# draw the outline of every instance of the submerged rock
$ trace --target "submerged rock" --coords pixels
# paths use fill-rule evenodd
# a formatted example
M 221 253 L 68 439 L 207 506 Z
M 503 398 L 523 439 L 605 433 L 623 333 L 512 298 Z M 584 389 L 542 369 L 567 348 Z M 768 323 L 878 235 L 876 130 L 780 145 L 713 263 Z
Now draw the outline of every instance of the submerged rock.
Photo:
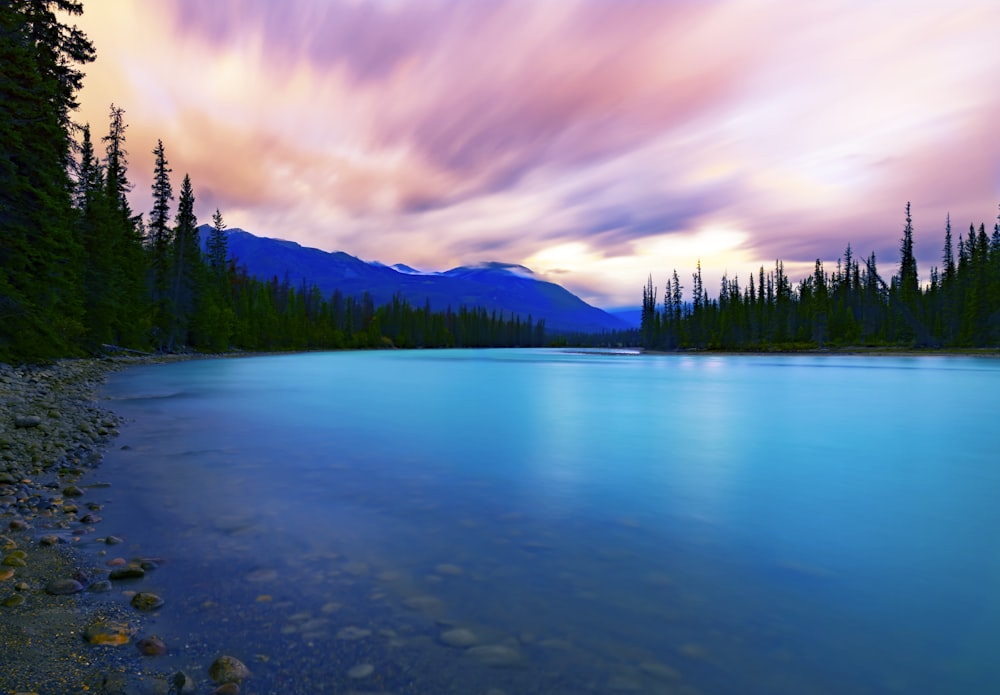
M 503 667 L 515 665 L 521 660 L 521 655 L 519 651 L 512 647 L 504 645 L 483 645 L 481 646 L 476 646 L 466 650 L 466 655 L 482 663 L 490 666 Z
M 240 683 L 245 679 L 251 675 L 249 669 L 240 660 L 231 656 L 225 655 L 216 659 L 209 668 L 209 675 L 212 681 L 219 684 L 232 683 Z
M 88 643 L 96 645 L 117 646 L 127 644 L 130 640 L 134 630 L 124 623 L 100 621 L 91 625 L 85 630 L 84 637 Z
M 355 679 L 362 679 L 371 675 L 374 671 L 374 667 L 372 664 L 364 663 L 362 664 L 358 664 L 349 669 L 347 673 L 348 677 Z
M 132 596 L 131 605 L 137 609 L 143 611 L 151 611 L 160 608 L 165 604 L 164 599 L 154 593 L 146 592 L 140 592 Z
M 456 628 L 443 632 L 439 637 L 440 641 L 449 646 L 461 648 L 466 648 L 479 644 L 479 639 L 471 630 L 464 628 Z
M 45 588 L 45 592 L 51 595 L 68 595 L 78 593 L 83 591 L 84 587 L 81 583 L 73 579 L 56 579 L 48 582 Z
M 137 641 L 136 645 L 140 653 L 146 656 L 160 656 L 166 654 L 167 650 L 166 644 L 161 639 L 156 636 L 150 636 Z

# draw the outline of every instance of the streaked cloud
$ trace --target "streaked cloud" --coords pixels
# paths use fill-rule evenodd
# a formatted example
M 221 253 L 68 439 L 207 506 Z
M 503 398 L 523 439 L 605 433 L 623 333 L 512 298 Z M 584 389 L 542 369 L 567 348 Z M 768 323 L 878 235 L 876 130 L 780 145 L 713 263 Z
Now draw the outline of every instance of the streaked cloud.
M 89 2 L 79 23 L 97 44 L 99 56 L 87 79 L 81 116 L 101 131 L 110 102 L 126 107 L 135 209 L 148 210 L 153 145 L 162 137 L 176 177 L 190 171 L 203 220 L 218 205 L 232 226 L 368 258 L 432 269 L 485 260 L 523 263 L 602 306 L 633 304 L 648 272 L 662 279 L 674 268 L 687 280 L 700 257 L 709 288 L 725 273 L 744 277 L 781 256 L 789 269 L 810 268 L 817 257 L 833 263 L 849 241 L 861 256 L 874 250 L 883 264 L 894 264 L 905 203 L 913 200 L 918 258 L 924 272 L 938 260 L 947 211 L 958 229 L 970 222 L 992 224 L 1000 198 L 999 53 L 994 47 L 1000 4 L 984 2 L 869 2 L 789 3 L 782 0 L 632 1 L 288 0 L 189 0 Z

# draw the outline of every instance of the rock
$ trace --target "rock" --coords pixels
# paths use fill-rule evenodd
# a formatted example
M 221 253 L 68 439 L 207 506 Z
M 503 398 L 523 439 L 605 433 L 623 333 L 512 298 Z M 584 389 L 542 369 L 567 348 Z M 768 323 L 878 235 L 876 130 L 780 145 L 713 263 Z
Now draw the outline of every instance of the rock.
M 5 569 L 0 569 L 0 581 L 4 581 L 13 577 L 15 573 L 14 569 L 9 567 Z
M 209 668 L 209 675 L 212 681 L 219 684 L 232 683 L 240 683 L 245 679 L 251 675 L 247 667 L 239 660 L 231 656 L 225 655 L 216 659 Z
M 9 528 L 13 531 L 25 530 L 29 528 L 29 526 L 27 522 L 21 519 L 14 519 L 9 522 Z
M 15 594 L 0 602 L 0 605 L 7 607 L 16 607 L 22 605 L 26 600 L 23 595 Z
M 115 568 L 110 572 L 109 579 L 114 580 L 131 579 L 142 578 L 145 574 L 145 570 L 138 566 L 132 565 L 128 565 L 129 566 Z
M 16 416 L 14 422 L 16 428 L 31 428 L 40 426 L 42 422 L 42 417 L 35 415 L 22 415 L 20 416 Z
M 1 564 L 8 567 L 25 567 L 27 563 L 24 558 L 11 554 L 4 558 Z
M 84 495 L 84 491 L 80 488 L 74 485 L 70 485 L 63 489 L 62 493 L 64 497 L 79 497 Z
M 57 536 L 52 534 L 47 535 L 43 536 L 39 539 L 39 544 L 43 546 L 51 546 L 56 545 L 62 542 L 62 539 Z
M 112 585 L 109 580 L 101 580 L 93 583 L 88 587 L 88 591 L 94 593 L 103 593 L 111 591 Z
M 106 536 L 105 543 L 108 545 L 115 545 L 120 544 L 124 542 L 122 538 L 112 535 Z
M 478 644 L 479 640 L 473 632 L 465 628 L 456 628 L 443 632 L 439 637 L 440 641 L 449 646 L 461 648 L 465 648 L 474 646 Z
M 136 645 L 141 654 L 145 656 L 160 656 L 166 654 L 167 650 L 166 644 L 161 639 L 156 636 L 151 636 L 137 640 Z
M 468 657 L 473 658 L 486 665 L 500 667 L 512 666 L 519 662 L 521 658 L 520 653 L 515 648 L 504 645 L 483 645 L 469 648 L 465 653 Z
M 358 664 L 349 669 L 347 673 L 348 677 L 355 679 L 362 679 L 367 677 L 374 672 L 374 666 L 367 663 Z
M 171 684 L 170 692 L 182 695 L 193 695 L 196 691 L 196 682 L 186 672 L 178 671 L 172 675 L 170 680 Z
M 87 628 L 84 633 L 84 637 L 88 643 L 95 645 L 118 646 L 125 644 L 129 642 L 134 631 L 127 624 L 115 622 L 98 621 Z
M 163 606 L 165 602 L 161 597 L 153 593 L 147 592 L 138 592 L 132 598 L 131 605 L 141 611 L 150 611 L 155 610 Z
M 68 595 L 81 592 L 84 588 L 81 583 L 73 579 L 56 579 L 48 582 L 45 587 L 45 592 L 51 595 Z

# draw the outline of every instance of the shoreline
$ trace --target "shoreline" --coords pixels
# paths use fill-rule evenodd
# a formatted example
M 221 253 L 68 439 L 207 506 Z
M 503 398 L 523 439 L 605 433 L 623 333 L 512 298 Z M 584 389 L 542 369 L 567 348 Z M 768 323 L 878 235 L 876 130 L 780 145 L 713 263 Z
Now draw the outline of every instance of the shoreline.
M 154 570 L 160 560 L 150 557 L 115 558 L 121 540 L 112 529 L 101 529 L 100 511 L 108 501 L 107 485 L 95 478 L 103 457 L 118 435 L 123 419 L 101 404 L 99 394 L 111 374 L 137 366 L 217 357 L 206 353 L 67 359 L 45 365 L 21 366 L 0 365 L 0 651 L 4 662 L 0 672 L 0 692 L 48 695 L 77 692 L 129 695 L 165 695 L 175 693 L 212 692 L 215 687 L 208 674 L 184 674 L 182 686 L 177 674 L 158 666 L 156 658 L 168 649 L 156 636 L 145 633 L 146 608 L 129 599 L 142 594 L 142 580 L 121 581 L 141 572 Z M 234 683 L 224 692 L 239 693 Z M 240 352 L 219 357 L 251 356 Z

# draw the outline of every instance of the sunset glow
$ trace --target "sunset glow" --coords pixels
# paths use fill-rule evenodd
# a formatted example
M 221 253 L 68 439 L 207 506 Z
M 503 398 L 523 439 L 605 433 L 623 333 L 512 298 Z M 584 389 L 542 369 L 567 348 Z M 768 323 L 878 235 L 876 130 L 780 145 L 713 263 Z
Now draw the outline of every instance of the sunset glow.
M 674 267 L 687 279 L 700 258 L 709 288 L 725 273 L 743 278 L 781 256 L 787 270 L 811 267 L 817 257 L 834 264 L 848 242 L 862 256 L 875 251 L 881 263 L 896 263 L 905 203 L 912 200 L 919 272 L 939 264 L 946 213 L 958 230 L 995 221 L 1000 194 L 1000 51 L 995 50 L 1000 4 L 989 2 L 880 2 L 791 3 L 778 0 L 509 2 L 409 1 L 249 1 L 87 2 L 79 24 L 98 47 L 98 61 L 89 67 L 78 118 L 103 134 L 111 102 L 126 108 L 134 209 L 148 211 L 153 148 L 160 137 L 176 177 L 191 173 L 202 223 L 219 206 L 230 226 L 366 258 L 433 270 L 490 260 L 524 264 L 602 307 L 635 304 L 648 272 L 661 284 Z

